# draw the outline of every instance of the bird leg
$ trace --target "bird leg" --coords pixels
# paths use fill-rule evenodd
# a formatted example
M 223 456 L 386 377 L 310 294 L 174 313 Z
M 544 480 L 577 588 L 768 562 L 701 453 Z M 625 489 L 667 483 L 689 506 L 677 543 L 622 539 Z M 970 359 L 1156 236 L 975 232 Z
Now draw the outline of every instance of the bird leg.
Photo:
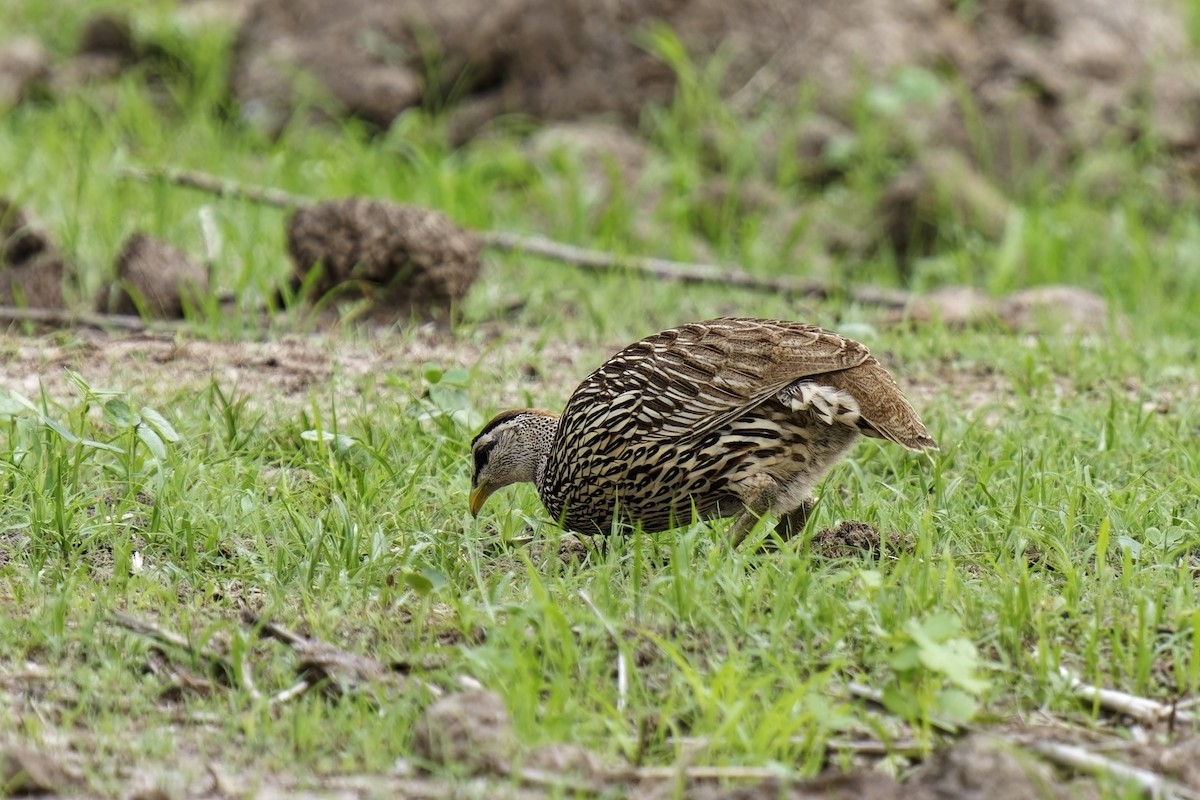
M 779 520 L 775 529 L 775 533 L 781 540 L 786 541 L 801 534 L 815 505 L 815 500 L 810 497 L 799 506 L 783 514 Z
M 775 535 L 783 542 L 802 534 L 816 501 L 810 497 L 799 506 L 781 514 L 775 528 Z M 769 502 L 762 510 L 748 505 L 730 529 L 730 536 L 734 547 L 739 546 L 763 514 L 773 510 L 778 513 L 779 509 L 771 509 Z M 773 492 L 770 500 L 774 500 Z M 756 505 L 762 504 L 760 499 Z
M 737 493 L 745 507 L 745 511 L 738 517 L 729 532 L 733 547 L 738 547 L 761 517 L 770 511 L 776 500 L 780 488 L 774 479 L 764 474 L 743 482 L 738 488 Z

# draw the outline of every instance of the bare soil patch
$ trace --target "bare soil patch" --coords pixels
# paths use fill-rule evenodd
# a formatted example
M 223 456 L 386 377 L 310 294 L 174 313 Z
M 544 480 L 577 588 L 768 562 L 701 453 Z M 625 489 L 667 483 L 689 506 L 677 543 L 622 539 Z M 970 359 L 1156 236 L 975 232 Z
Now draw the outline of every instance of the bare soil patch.
M 214 380 L 226 393 L 245 400 L 251 408 L 291 411 L 307 404 L 313 396 L 336 397 L 341 408 L 352 407 L 366 380 L 392 375 L 419 382 L 423 364 L 469 368 L 482 360 L 509 379 L 479 387 L 480 402 L 512 402 L 528 384 L 531 361 L 542 366 L 535 372 L 540 389 L 565 398 L 579 381 L 609 353 L 560 343 L 540 343 L 536 331 L 514 331 L 495 343 L 462 341 L 429 324 L 402 335 L 384 328 L 359 337 L 345 332 L 283 335 L 268 341 L 203 341 L 148 334 L 123 335 L 83 329 L 43 336 L 24 336 L 11 331 L 0 340 L 0 390 L 14 391 L 32 397 L 44 389 L 52 400 L 68 402 L 77 394 L 65 371 L 68 367 L 96 388 L 120 387 L 148 402 L 162 402 L 204 391 Z

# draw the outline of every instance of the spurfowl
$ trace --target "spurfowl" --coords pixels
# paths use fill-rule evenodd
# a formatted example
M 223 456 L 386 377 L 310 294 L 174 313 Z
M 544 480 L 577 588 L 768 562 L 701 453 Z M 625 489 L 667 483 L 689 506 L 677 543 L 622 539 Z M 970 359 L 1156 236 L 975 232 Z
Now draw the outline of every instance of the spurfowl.
M 506 410 L 490 421 L 472 441 L 474 461 L 470 509 L 475 516 L 493 491 L 516 482 L 533 481 L 548 512 L 568 529 L 585 533 L 610 532 L 614 521 L 640 523 L 644 531 L 660 531 L 692 520 L 742 514 L 729 533 L 736 545 L 765 512 L 776 515 L 782 537 L 800 530 L 811 507 L 811 489 L 862 434 L 894 442 L 915 452 L 938 448 L 891 376 L 862 344 L 814 326 L 792 322 L 726 317 L 667 330 L 624 348 L 577 387 L 561 416 L 542 409 Z

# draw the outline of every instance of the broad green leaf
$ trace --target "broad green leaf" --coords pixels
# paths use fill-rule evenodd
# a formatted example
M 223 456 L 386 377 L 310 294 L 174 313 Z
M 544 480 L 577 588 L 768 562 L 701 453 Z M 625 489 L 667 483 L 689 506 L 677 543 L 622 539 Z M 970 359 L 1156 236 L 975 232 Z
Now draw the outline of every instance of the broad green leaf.
M 48 417 L 43 417 L 42 421 L 44 425 L 57 434 L 65 441 L 71 444 L 76 444 L 80 442 L 80 438 L 73 433 L 60 423 Z
M 124 452 L 121 448 L 113 444 L 85 438 L 78 440 L 78 444 L 93 449 L 106 451 L 120 454 Z
M 430 567 L 424 567 L 419 570 L 420 574 L 428 580 L 434 590 L 439 589 L 446 585 L 447 579 L 444 574 L 437 570 Z
M 405 570 L 403 578 L 406 585 L 423 595 L 428 594 L 433 591 L 434 587 L 433 583 L 429 577 L 419 572 Z
M 918 629 L 935 642 L 943 642 L 955 636 L 961 632 L 961 624 L 958 618 L 950 613 L 934 613 L 923 620 Z
M 883 580 L 882 574 L 876 570 L 859 570 L 859 578 L 862 582 L 865 588 L 869 588 L 876 589 L 882 586 Z
M 892 713 L 903 718 L 912 718 L 918 715 L 920 708 L 913 693 L 904 691 L 900 687 L 893 685 L 884 689 L 882 698 L 882 702 L 885 708 Z
M 160 413 L 153 409 L 148 407 L 142 407 L 139 412 L 143 420 L 151 424 L 165 441 L 173 443 L 180 441 L 181 437 L 169 422 Z
M 128 428 L 133 426 L 135 422 L 135 416 L 130 406 L 125 400 L 118 398 L 114 398 L 104 402 L 104 416 L 107 422 L 115 427 L 124 428 Z
M 445 372 L 442 377 L 442 382 L 459 386 L 466 386 L 469 382 L 470 376 L 468 370 L 461 368 L 453 368 Z
M 942 643 L 928 643 L 919 647 L 920 662 L 928 668 L 944 675 L 950 682 L 971 693 L 980 694 L 988 688 L 987 681 L 976 676 L 977 658 L 974 645 L 965 639 L 953 639 Z
M 939 691 L 935 696 L 935 700 L 938 710 L 938 716 L 948 722 L 952 722 L 960 725 L 970 722 L 978 712 L 978 702 L 971 696 L 959 689 L 950 688 Z
M 137 425 L 136 430 L 137 436 L 146 446 L 155 459 L 161 462 L 166 461 L 167 453 L 165 445 L 155 430 L 145 423 Z
M 907 671 L 914 668 L 920 663 L 919 652 L 919 647 L 914 643 L 909 643 L 894 653 L 890 659 L 890 664 L 892 668 L 898 671 Z

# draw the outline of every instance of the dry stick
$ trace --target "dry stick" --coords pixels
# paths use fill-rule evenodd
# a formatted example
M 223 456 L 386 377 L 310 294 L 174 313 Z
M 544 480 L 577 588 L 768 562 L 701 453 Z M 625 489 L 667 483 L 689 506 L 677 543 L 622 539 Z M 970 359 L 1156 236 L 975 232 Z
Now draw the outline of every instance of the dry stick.
M 585 781 L 575 777 L 552 771 L 523 767 L 519 768 L 511 767 L 506 769 L 502 767 L 500 771 L 524 784 L 536 787 L 554 789 L 560 792 L 568 792 L 572 795 L 599 795 L 605 793 L 609 787 L 598 782 Z
M 794 772 L 776 767 L 760 767 L 732 766 L 726 767 L 693 765 L 681 767 L 670 766 L 654 767 L 642 767 L 620 773 L 616 773 L 634 777 L 640 780 L 673 780 L 682 776 L 689 779 L 710 781 L 723 780 L 752 780 L 763 781 L 793 775 Z
M 270 698 L 271 705 L 282 705 L 302 695 L 313 686 L 310 681 L 302 680 L 292 686 L 277 693 Z
M 767 278 L 754 275 L 740 268 L 684 262 L 650 257 L 625 256 L 573 246 L 540 237 L 501 231 L 477 232 L 484 245 L 501 251 L 542 257 L 591 271 L 605 273 L 632 271 L 647 277 L 690 284 L 716 284 L 787 296 L 825 299 L 840 293 L 837 287 L 811 280 L 804 281 L 786 277 Z M 160 180 L 226 197 L 233 197 L 286 209 L 293 209 L 312 204 L 312 199 L 275 189 L 250 186 L 197 171 L 177 169 L 154 169 L 138 167 L 119 167 L 120 176 L 144 182 Z M 845 293 L 855 302 L 894 309 L 903 308 L 913 299 L 909 292 L 868 287 L 846 288 Z
M 907 755 L 921 755 L 928 751 L 929 747 L 923 747 L 912 738 L 903 738 L 887 742 L 877 739 L 830 739 L 825 742 L 826 751 L 868 756 Z M 696 749 L 704 749 L 710 746 L 711 740 L 704 737 L 672 737 L 667 740 L 669 744 L 683 745 Z M 789 741 L 793 744 L 804 746 L 809 742 L 804 736 L 793 736 Z
M 150 622 L 136 618 L 120 612 L 111 612 L 108 618 L 109 622 L 130 632 L 147 638 L 160 644 L 198 655 L 230 676 L 236 675 L 253 696 L 257 697 L 258 693 L 250 677 L 249 669 L 244 662 L 235 666 L 224 658 L 207 647 L 197 649 L 186 637 Z
M 858 740 L 838 739 L 831 739 L 826 742 L 826 749 L 835 752 L 842 752 L 858 755 L 878 756 L 899 755 L 910 756 L 924 754 L 928 750 L 912 739 L 899 739 L 889 742 L 871 739 Z M 805 743 L 805 737 L 797 736 L 790 741 L 801 746 Z
M 67 309 L 51 308 L 26 308 L 11 306 L 0 306 L 0 322 L 22 322 L 27 321 L 62 326 L 83 326 L 104 329 L 114 328 L 134 332 L 157 331 L 167 333 L 179 329 L 179 325 L 161 321 L 150 323 L 136 316 L 73 311 Z
M 538 237 L 505 232 L 481 232 L 480 236 L 486 245 L 502 251 L 522 253 L 551 259 L 595 272 L 608 273 L 630 270 L 648 277 L 688 284 L 714 284 L 795 297 L 826 299 L 837 294 L 838 289 L 827 284 L 811 280 L 803 281 L 787 277 L 766 278 L 754 275 L 740 268 L 682 262 L 652 257 L 624 256 L 582 248 Z M 898 309 L 906 307 L 913 297 L 908 292 L 867 287 L 845 289 L 851 299 L 862 304 Z
M 846 686 L 848 694 L 859 699 L 864 700 L 887 710 L 885 705 L 883 692 L 858 682 L 851 682 Z M 948 735 L 956 736 L 971 732 L 971 727 L 936 718 L 930 718 L 929 723 Z
M 109 616 L 109 622 L 130 632 L 150 639 L 158 643 L 191 652 L 196 651 L 191 642 L 185 637 L 172 631 L 163 628 L 153 623 L 142 620 L 120 612 L 111 612 Z M 220 657 L 207 652 L 201 651 L 200 655 L 221 662 L 222 666 L 228 667 Z
M 1135 785 L 1152 798 L 1177 798 L 1181 800 L 1200 800 L 1200 794 L 1156 773 L 1109 759 L 1080 747 L 1056 742 L 1042 741 L 1026 745 L 1029 749 L 1056 764 L 1076 771 Z
M 883 707 L 883 692 L 858 682 L 852 682 L 847 685 L 847 691 L 851 696 L 868 701 L 879 706 Z
M 262 619 L 249 610 L 242 612 L 242 622 L 251 627 L 257 627 L 261 637 L 274 639 L 290 647 L 300 656 L 315 655 L 333 656 L 338 665 L 357 672 L 363 683 L 368 683 L 371 678 L 391 673 L 388 665 L 371 657 L 357 655 L 317 638 L 305 637 L 277 623 Z M 274 696 L 271 702 L 286 702 L 302 694 L 316 682 L 301 679 L 298 683 Z M 436 698 L 443 696 L 446 691 L 436 684 L 407 675 L 406 680 L 422 687 Z M 379 675 L 368 675 L 368 671 Z
M 1058 669 L 1061 676 L 1068 681 L 1069 687 L 1076 696 L 1084 700 L 1098 704 L 1101 708 L 1127 716 L 1141 723 L 1151 725 L 1173 719 L 1179 723 L 1190 723 L 1194 717 L 1191 713 L 1179 710 L 1175 707 L 1147 698 L 1137 696 L 1116 690 L 1103 688 L 1085 683 L 1063 666 Z
M 189 170 L 122 166 L 117 169 L 118 176 L 148 183 L 161 180 L 177 185 L 199 190 L 222 197 L 233 197 L 285 209 L 293 209 L 312 204 L 315 200 L 276 189 L 247 185 L 231 180 L 226 180 L 204 172 Z

